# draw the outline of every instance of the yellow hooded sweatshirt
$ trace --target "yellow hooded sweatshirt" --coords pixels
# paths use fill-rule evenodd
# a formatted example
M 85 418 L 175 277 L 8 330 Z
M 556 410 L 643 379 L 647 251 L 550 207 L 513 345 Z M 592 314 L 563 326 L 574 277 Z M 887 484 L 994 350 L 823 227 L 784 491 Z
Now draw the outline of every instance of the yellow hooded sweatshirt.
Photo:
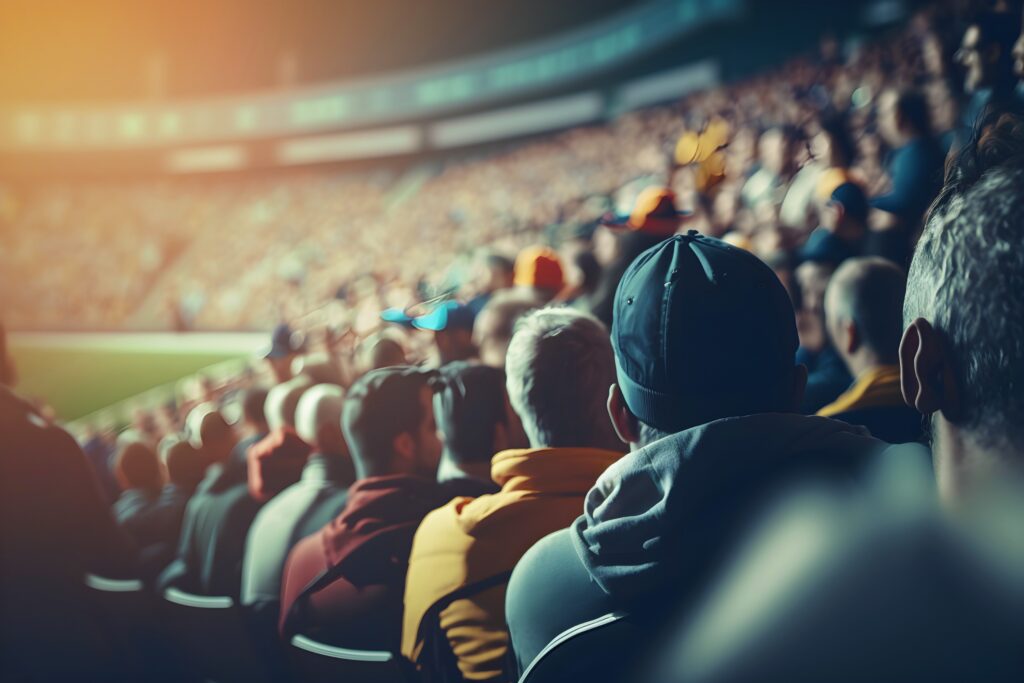
M 473 498 L 460 497 L 426 515 L 415 536 L 407 576 L 401 652 L 415 663 L 424 645 L 419 635 L 421 621 L 432 605 L 459 588 L 511 571 L 524 553 L 542 537 L 564 528 L 582 514 L 585 495 L 606 468 L 621 457 L 622 453 L 590 448 L 543 448 L 503 451 L 492 458 L 492 479 L 503 488 L 497 493 Z M 440 628 L 445 632 L 465 680 L 489 680 L 501 677 L 508 639 L 504 607 L 506 583 L 501 584 L 453 603 L 440 613 Z

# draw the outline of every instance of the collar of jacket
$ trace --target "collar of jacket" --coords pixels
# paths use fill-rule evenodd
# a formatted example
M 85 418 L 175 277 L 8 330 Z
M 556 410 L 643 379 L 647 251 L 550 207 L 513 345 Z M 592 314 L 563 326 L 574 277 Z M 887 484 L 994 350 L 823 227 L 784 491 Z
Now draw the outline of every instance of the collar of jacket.
M 566 447 L 562 448 L 547 448 L 517 449 L 502 451 L 493 457 L 491 470 L 492 478 L 505 492 L 516 491 L 532 491 L 550 494 L 579 494 L 588 491 L 598 476 L 610 465 L 621 457 L 622 453 L 603 449 Z

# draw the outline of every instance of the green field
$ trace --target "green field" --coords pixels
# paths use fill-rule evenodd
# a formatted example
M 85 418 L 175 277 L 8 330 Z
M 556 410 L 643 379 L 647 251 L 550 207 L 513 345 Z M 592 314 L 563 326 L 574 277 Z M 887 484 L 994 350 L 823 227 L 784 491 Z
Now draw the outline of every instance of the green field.
M 61 420 L 72 421 L 162 385 L 175 382 L 204 368 L 229 360 L 249 357 L 266 337 L 259 335 L 172 335 L 137 335 L 28 334 L 11 336 L 10 348 L 19 376 L 17 392 L 25 397 L 42 399 L 53 407 Z

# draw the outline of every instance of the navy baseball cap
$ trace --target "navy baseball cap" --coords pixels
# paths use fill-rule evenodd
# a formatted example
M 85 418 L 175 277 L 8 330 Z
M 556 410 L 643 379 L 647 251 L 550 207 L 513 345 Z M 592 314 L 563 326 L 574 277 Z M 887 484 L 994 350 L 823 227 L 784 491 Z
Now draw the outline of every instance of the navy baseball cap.
M 288 324 L 281 323 L 274 327 L 272 334 L 270 347 L 266 352 L 264 358 L 283 358 L 301 352 L 304 346 L 304 340 L 301 334 L 294 332 Z
M 834 189 L 830 195 L 829 201 L 841 204 L 848 215 L 861 223 L 866 223 L 870 207 L 865 193 L 861 186 L 853 182 L 847 182 L 841 184 Z
M 769 266 L 749 252 L 691 230 L 687 234 L 673 236 L 639 255 L 625 272 L 616 291 L 611 338 L 616 362 L 618 383 L 628 408 L 643 422 L 669 434 L 724 416 L 714 414 L 716 399 L 752 395 L 785 379 L 794 366 L 798 341 L 794 310 L 785 289 Z

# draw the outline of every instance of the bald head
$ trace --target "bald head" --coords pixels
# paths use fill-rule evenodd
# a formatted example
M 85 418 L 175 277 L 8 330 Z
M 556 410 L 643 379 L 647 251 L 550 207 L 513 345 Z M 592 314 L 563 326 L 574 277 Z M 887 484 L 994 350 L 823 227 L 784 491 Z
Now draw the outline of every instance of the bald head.
M 344 393 L 341 387 L 333 384 L 319 384 L 307 390 L 302 396 L 297 405 L 295 423 L 296 432 L 301 439 L 322 454 L 333 455 L 347 452 L 341 429 L 341 415 Z
M 903 329 L 902 322 L 902 309 L 906 286 L 906 278 L 903 270 L 890 261 L 879 258 L 856 258 L 847 260 L 836 270 L 826 290 L 825 307 L 827 326 L 834 345 L 845 358 L 856 353 L 873 356 L 876 364 L 898 364 L 898 351 Z
M 312 386 L 312 382 L 307 376 L 298 376 L 289 381 L 277 385 L 268 392 L 265 405 L 265 414 L 268 427 L 272 431 L 287 427 L 295 428 L 295 419 L 297 406 L 304 392 Z

